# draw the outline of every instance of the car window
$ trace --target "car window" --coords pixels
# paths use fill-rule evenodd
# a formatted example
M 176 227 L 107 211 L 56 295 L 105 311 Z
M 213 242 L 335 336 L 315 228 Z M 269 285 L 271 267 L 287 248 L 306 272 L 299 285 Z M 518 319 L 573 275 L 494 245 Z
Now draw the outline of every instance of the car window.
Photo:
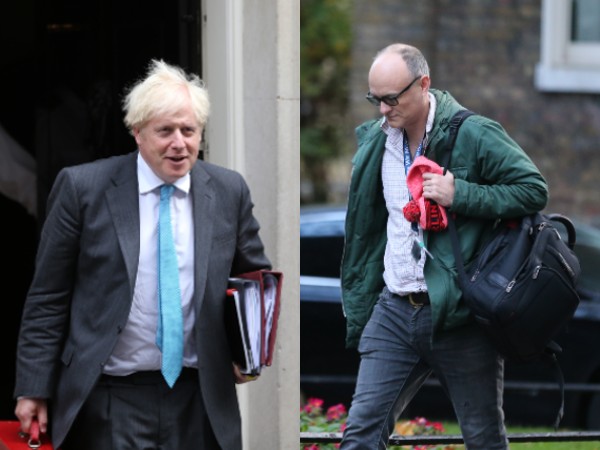
M 581 273 L 577 284 L 582 293 L 585 298 L 596 299 L 600 299 L 600 277 L 597 276 L 597 267 L 600 260 L 600 230 L 593 226 L 589 225 L 577 220 L 573 220 L 576 231 L 576 241 L 574 250 L 579 259 L 581 267 Z M 553 222 L 561 234 L 563 240 L 567 240 L 567 234 L 563 225 L 559 222 Z
M 300 228 L 300 275 L 339 278 L 340 274 L 340 266 L 343 249 L 344 239 L 344 224 L 343 220 L 324 220 L 301 223 Z
M 344 237 L 344 222 L 339 220 L 334 221 L 327 221 L 311 222 L 301 223 L 300 232 L 301 237 Z

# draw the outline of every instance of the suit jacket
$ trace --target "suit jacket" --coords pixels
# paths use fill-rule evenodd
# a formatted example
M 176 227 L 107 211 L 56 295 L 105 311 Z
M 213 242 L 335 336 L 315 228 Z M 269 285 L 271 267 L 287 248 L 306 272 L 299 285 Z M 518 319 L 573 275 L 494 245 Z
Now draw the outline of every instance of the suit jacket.
M 55 449 L 62 443 L 82 405 L 102 373 L 102 369 L 127 321 L 132 301 L 138 264 L 140 237 L 136 152 L 64 169 L 59 173 L 49 196 L 47 217 L 41 233 L 34 276 L 25 304 L 18 344 L 15 396 L 48 398 L 51 409 L 51 433 Z M 259 226 L 253 215 L 249 189 L 239 173 L 198 160 L 191 172 L 191 188 L 194 218 L 195 290 L 193 300 L 196 312 L 195 339 L 197 345 L 199 381 L 207 412 L 220 446 L 229 449 L 241 449 L 241 427 L 230 353 L 223 322 L 225 292 L 229 275 L 271 267 L 258 234 Z

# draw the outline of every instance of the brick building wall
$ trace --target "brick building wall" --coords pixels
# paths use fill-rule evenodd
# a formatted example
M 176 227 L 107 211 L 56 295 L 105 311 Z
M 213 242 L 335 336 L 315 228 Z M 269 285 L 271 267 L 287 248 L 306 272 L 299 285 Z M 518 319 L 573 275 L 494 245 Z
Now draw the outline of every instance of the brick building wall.
M 558 211 L 600 225 L 600 190 L 597 178 L 600 173 L 600 95 L 586 94 L 545 93 L 535 90 L 534 71 L 540 57 L 541 1 L 535 0 L 356 0 L 354 8 L 353 66 L 350 83 L 351 98 L 348 119 L 348 156 L 341 161 L 342 168 L 338 168 L 338 184 L 349 181 L 349 161 L 354 150 L 353 126 L 377 115 L 377 111 L 363 99 L 368 88 L 367 75 L 374 53 L 391 42 L 404 42 L 420 47 L 429 62 L 433 87 L 450 91 L 460 103 L 474 111 L 499 121 L 513 138 L 525 149 L 546 177 L 550 187 L 549 211 Z

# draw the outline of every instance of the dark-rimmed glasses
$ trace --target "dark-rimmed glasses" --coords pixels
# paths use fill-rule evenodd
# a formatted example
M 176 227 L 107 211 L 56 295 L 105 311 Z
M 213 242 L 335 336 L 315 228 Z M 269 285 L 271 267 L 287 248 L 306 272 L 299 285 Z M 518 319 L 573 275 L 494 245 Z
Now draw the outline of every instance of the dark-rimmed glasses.
M 369 92 L 367 93 L 366 98 L 369 102 L 375 106 L 380 106 L 381 102 L 389 106 L 394 106 L 398 105 L 398 98 L 403 94 L 410 89 L 415 82 L 422 77 L 419 75 L 411 81 L 411 83 L 403 89 L 397 94 L 393 94 L 381 97 L 374 96 Z

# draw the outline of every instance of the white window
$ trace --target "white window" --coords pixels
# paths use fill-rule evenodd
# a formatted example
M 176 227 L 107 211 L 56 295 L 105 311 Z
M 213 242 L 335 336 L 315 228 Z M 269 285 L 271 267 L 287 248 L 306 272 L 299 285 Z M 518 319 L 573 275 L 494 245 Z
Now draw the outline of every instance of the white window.
M 535 81 L 536 87 L 542 91 L 600 93 L 600 0 L 543 0 L 542 11 L 541 62 L 536 66 Z

